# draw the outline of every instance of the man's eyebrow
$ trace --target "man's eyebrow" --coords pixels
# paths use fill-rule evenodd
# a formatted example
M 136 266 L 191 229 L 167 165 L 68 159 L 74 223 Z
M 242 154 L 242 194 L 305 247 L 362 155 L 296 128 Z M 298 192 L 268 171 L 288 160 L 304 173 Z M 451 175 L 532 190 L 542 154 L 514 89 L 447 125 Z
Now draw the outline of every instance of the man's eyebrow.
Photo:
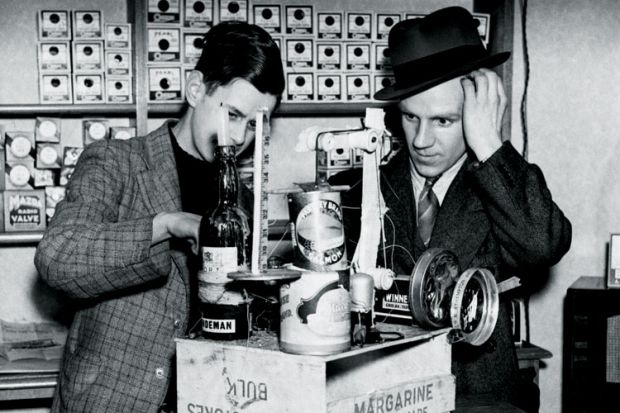
M 454 119 L 457 119 L 461 117 L 461 113 L 453 111 L 443 111 L 437 113 L 432 116 L 434 118 Z
M 236 107 L 229 104 L 227 104 L 228 110 L 241 117 L 246 117 L 246 114 Z

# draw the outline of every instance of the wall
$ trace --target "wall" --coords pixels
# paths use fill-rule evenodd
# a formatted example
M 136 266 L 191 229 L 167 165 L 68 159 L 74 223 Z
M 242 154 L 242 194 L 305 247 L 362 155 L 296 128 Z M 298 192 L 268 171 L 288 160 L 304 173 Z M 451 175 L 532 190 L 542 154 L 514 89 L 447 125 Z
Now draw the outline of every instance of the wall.
M 562 342 L 562 319 L 563 303 L 567 288 L 582 275 L 603 276 L 606 270 L 606 247 L 611 233 L 620 231 L 620 216 L 617 203 L 620 199 L 620 188 L 615 170 L 619 150 L 620 110 L 620 34 L 617 27 L 620 20 L 620 5 L 614 0 L 547 0 L 529 2 L 527 13 L 527 32 L 530 63 L 530 84 L 528 90 L 528 112 L 529 160 L 542 168 L 554 198 L 573 224 L 573 241 L 570 251 L 552 271 L 552 276 L 542 289 L 532 297 L 530 305 L 532 341 L 554 353 L 540 374 L 542 413 L 561 412 Z M 513 140 L 520 141 L 521 137 L 518 107 L 524 76 L 522 50 L 518 34 L 515 38 L 514 74 L 515 90 L 513 105 Z M 518 12 L 520 0 L 516 0 L 515 8 Z M 517 15 L 515 26 L 521 25 Z

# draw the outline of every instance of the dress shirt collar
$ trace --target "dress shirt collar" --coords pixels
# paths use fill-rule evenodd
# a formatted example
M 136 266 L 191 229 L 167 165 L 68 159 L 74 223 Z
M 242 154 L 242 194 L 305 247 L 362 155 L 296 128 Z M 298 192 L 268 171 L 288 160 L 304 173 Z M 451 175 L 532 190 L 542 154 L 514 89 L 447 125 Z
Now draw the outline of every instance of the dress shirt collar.
M 441 205 L 450 185 L 467 158 L 467 154 L 465 153 L 459 158 L 455 164 L 442 174 L 433 187 L 433 191 L 437 197 L 440 205 Z M 410 157 L 409 159 L 409 166 L 416 204 L 418 203 L 420 194 L 424 185 L 426 178 L 420 175 L 415 168 Z

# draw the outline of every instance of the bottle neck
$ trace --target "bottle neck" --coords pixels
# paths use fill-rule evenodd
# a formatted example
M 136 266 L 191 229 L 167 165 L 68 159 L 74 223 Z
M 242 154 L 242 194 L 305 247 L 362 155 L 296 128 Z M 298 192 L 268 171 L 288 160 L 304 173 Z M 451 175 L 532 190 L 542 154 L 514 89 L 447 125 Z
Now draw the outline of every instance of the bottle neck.
M 219 178 L 219 202 L 220 206 L 235 206 L 237 203 L 239 179 L 236 164 L 236 150 L 234 146 L 218 146 L 216 152 L 216 156 L 218 160 Z

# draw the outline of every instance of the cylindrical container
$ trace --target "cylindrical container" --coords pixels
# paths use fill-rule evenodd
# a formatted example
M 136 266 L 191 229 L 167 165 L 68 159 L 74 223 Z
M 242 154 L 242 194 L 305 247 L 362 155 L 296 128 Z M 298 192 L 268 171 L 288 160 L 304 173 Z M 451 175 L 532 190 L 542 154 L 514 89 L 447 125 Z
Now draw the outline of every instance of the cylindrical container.
M 220 340 L 246 339 L 250 336 L 251 322 L 250 304 L 252 299 L 246 297 L 235 287 L 234 283 L 225 278 L 225 273 L 218 273 L 199 271 L 198 275 L 199 283 L 198 294 L 200 301 L 200 307 L 202 322 L 202 335 L 206 338 Z
M 335 271 L 347 269 L 347 258 L 341 205 L 339 192 L 317 191 L 288 194 L 289 215 L 292 226 L 292 238 L 294 249 L 294 265 L 302 269 L 318 271 Z
M 334 354 L 349 350 L 351 346 L 350 331 L 351 325 L 349 292 L 339 283 L 339 276 L 337 272 L 319 272 L 303 271 L 301 278 L 293 282 L 284 284 L 280 287 L 280 349 L 285 352 L 297 354 L 320 355 Z
M 374 280 L 369 274 L 361 273 L 356 273 L 351 275 L 350 282 L 351 310 L 355 312 L 359 312 L 363 313 L 368 312 L 372 309 L 374 301 Z

